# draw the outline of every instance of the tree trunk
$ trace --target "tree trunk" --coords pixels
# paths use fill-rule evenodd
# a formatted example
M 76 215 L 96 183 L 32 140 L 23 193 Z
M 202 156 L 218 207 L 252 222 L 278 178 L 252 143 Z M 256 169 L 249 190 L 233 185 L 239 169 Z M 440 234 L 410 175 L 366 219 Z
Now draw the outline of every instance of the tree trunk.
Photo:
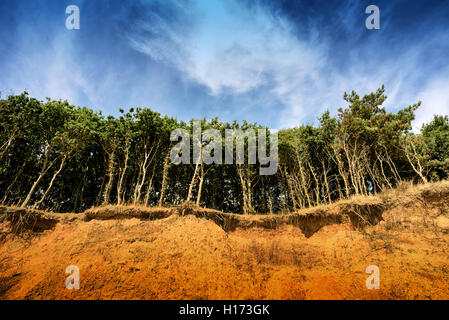
M 191 200 L 193 189 L 196 184 L 196 177 L 197 177 L 200 165 L 200 162 L 202 162 L 201 156 L 200 154 L 200 158 L 197 161 L 196 165 L 195 166 L 194 174 L 193 174 L 191 182 L 189 186 L 187 199 L 186 200 L 187 202 Z
M 348 174 L 346 170 L 344 168 L 344 163 L 340 156 L 339 151 L 337 147 L 334 147 L 335 160 L 336 162 L 339 174 L 343 180 L 344 183 L 345 193 L 344 197 L 348 198 L 350 194 L 349 187 Z
M 300 173 L 301 183 L 305 197 L 306 197 L 308 205 L 308 207 L 311 207 L 311 202 L 308 189 L 307 187 L 307 183 L 305 173 L 304 167 L 299 155 L 297 151 L 297 157 L 299 168 Z
M 247 185 L 247 195 L 248 193 L 247 200 L 247 204 L 248 208 L 251 212 L 252 214 L 254 211 L 254 209 L 252 205 L 252 182 L 251 177 L 250 166 L 248 163 L 245 168 Z
M 1 204 L 4 205 L 7 199 L 8 195 L 10 191 L 17 181 L 18 179 L 22 174 L 26 166 L 28 160 L 28 156 L 27 156 L 20 169 L 16 175 L 12 183 L 10 184 L 5 192 L 4 196 L 2 200 Z
M 273 214 L 273 210 L 272 197 L 270 193 L 268 193 L 269 210 L 270 214 Z
M 237 170 L 240 180 L 242 188 L 243 204 L 243 213 L 246 214 L 248 213 L 248 204 L 246 187 L 246 183 L 243 177 L 243 169 L 241 164 L 237 164 Z
M 139 177 L 136 186 L 134 194 L 134 203 L 140 202 L 141 198 L 141 194 L 143 186 L 146 180 L 147 172 L 149 167 L 153 161 L 158 149 L 160 144 L 160 140 L 159 140 L 155 151 L 153 152 L 154 145 L 149 152 L 146 151 L 147 149 L 146 145 L 144 149 L 145 149 L 144 160 L 139 166 Z M 150 157 L 151 153 L 153 153 L 153 154 L 150 160 Z
M 415 172 L 421 178 L 424 183 L 428 182 L 426 177 L 423 175 L 424 167 L 420 160 L 416 147 L 411 139 L 410 139 L 405 142 L 406 143 L 404 147 L 405 154 L 412 168 Z
M 145 206 L 148 206 L 150 193 L 151 191 L 153 180 L 155 174 L 155 170 L 156 166 L 154 166 L 153 170 L 152 175 L 149 181 L 145 196 L 144 201 Z
M 103 205 L 108 205 L 109 203 L 110 197 L 110 193 L 111 191 L 114 178 L 114 170 L 115 152 L 111 152 L 110 154 L 109 152 L 108 169 L 108 182 L 105 189 L 104 196 Z
M 47 189 L 39 201 L 34 204 L 33 208 L 38 208 L 43 202 L 47 196 L 51 189 L 53 185 L 56 178 L 62 170 L 64 166 L 66 160 L 68 156 L 67 154 L 65 155 L 64 155 L 61 161 L 59 168 L 54 174 Z
M 322 159 L 323 174 L 324 182 L 326 190 L 328 201 L 330 203 L 332 202 L 331 197 L 331 192 L 329 186 L 327 174 L 328 174 L 328 170 L 326 169 L 324 161 Z
M 161 207 L 163 203 L 163 199 L 165 195 L 165 191 L 167 187 L 168 171 L 171 165 L 170 158 L 170 147 L 165 158 L 164 163 L 163 173 L 163 177 L 160 195 L 158 206 Z
M 202 162 L 201 165 L 201 175 L 199 185 L 198 193 L 196 203 L 198 206 L 200 205 L 202 190 L 204 179 L 204 166 Z
M 1 146 L 0 151 L 0 161 L 1 161 L 3 157 L 6 153 L 12 144 L 12 143 L 16 137 L 17 136 L 16 131 L 14 131 L 6 142 Z
M 263 179 L 262 182 L 261 190 L 262 196 L 262 212 L 266 213 L 267 211 L 267 202 L 266 195 L 265 186 L 263 182 Z
M 125 150 L 125 157 L 124 168 L 121 168 L 121 172 L 119 181 L 117 185 L 117 203 L 119 206 L 122 202 L 122 189 L 124 177 L 125 177 L 128 166 L 129 154 L 129 146 L 127 146 Z
M 99 192 L 96 199 L 95 206 L 99 206 L 101 199 L 102 194 L 103 196 L 104 188 L 107 176 L 107 174 L 106 172 L 103 176 L 103 177 Z
M 308 165 L 314 179 L 315 185 L 315 189 L 316 205 L 319 205 L 320 203 L 320 193 L 319 186 L 320 186 L 318 178 L 316 173 L 310 161 L 307 161 Z
M 146 150 L 148 149 L 145 145 L 144 160 L 144 161 L 139 164 L 139 171 L 134 192 L 134 204 L 140 202 L 141 194 L 141 190 L 145 182 L 146 176 L 147 162 L 149 158 L 149 154 Z
M 291 200 L 292 198 L 293 211 L 296 211 L 298 207 L 297 204 L 296 197 L 293 190 L 292 183 L 290 176 L 287 170 L 288 169 L 284 167 L 283 174 L 287 183 L 287 186 L 290 194 Z
M 55 158 L 50 164 L 48 164 L 49 160 L 49 156 L 53 148 L 54 147 L 50 146 L 46 153 L 46 157 L 45 158 L 44 163 L 39 176 L 35 182 L 34 182 L 25 199 L 21 204 L 21 208 L 25 208 L 28 204 L 31 199 L 33 193 L 36 188 L 49 169 L 51 168 L 58 159 L 59 157 Z

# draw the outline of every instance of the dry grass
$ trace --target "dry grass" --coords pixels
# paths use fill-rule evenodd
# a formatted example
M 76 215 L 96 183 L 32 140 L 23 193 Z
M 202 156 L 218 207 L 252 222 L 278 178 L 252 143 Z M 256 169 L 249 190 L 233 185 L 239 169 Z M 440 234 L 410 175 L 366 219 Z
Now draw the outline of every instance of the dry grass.
M 160 207 L 149 207 L 133 205 L 124 206 L 110 205 L 90 209 L 84 212 L 83 220 L 87 221 L 95 219 L 98 220 L 126 219 L 136 218 L 146 220 L 152 220 L 165 218 L 173 214 L 173 209 Z
M 25 209 L 14 207 L 8 207 L 0 206 L 0 223 L 7 223 L 9 227 L 6 232 L 2 230 L 0 240 L 5 237 L 9 233 L 28 239 L 32 237 L 36 233 L 42 232 L 46 230 L 54 228 L 58 221 L 57 219 L 53 218 L 51 214 L 42 211 L 31 209 Z

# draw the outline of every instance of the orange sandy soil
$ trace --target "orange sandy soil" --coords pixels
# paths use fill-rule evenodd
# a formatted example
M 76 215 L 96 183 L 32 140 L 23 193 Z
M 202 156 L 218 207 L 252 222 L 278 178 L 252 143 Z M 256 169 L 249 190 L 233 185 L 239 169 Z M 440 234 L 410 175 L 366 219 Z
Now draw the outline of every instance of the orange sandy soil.
M 186 216 L 173 215 L 159 220 L 123 219 L 62 222 L 27 241 L 9 233 L 0 243 L 0 299 L 449 299 L 449 214 L 447 208 L 418 206 L 392 208 L 383 213 L 384 221 L 359 231 L 347 224 L 325 226 L 307 239 L 296 226 L 282 225 L 275 229 L 250 228 L 245 230 L 238 228 L 232 232 L 226 232 L 212 221 L 190 215 Z M 78 291 L 65 289 L 65 268 L 69 265 L 79 266 L 81 287 Z M 368 276 L 364 271 L 368 265 L 377 265 L 380 269 L 380 290 L 367 290 L 365 283 Z M 9 223 L 2 223 L 3 230 L 7 230 Z

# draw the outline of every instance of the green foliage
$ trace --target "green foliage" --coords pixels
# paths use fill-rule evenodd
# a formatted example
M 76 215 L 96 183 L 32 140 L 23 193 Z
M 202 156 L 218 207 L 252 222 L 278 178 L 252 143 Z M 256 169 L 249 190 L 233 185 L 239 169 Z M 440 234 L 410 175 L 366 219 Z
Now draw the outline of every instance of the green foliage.
M 201 205 L 231 212 L 282 212 L 329 202 L 355 194 L 371 194 L 386 188 L 392 188 L 403 179 L 444 179 L 449 175 L 449 116 L 437 116 L 417 134 L 410 133 L 414 113 L 421 103 L 415 104 L 394 113 L 387 111 L 382 105 L 387 98 L 384 87 L 361 98 L 357 93 L 343 94 L 347 106 L 339 109 L 334 117 L 327 110 L 318 119 L 318 126 L 304 125 L 279 131 L 279 166 L 277 174 L 272 176 L 258 176 L 258 165 L 196 165 L 172 165 L 166 160 L 173 145 L 169 135 L 174 129 L 183 128 L 191 132 L 193 121 L 187 123 L 164 116 L 148 108 L 120 109 L 120 117 L 105 116 L 90 109 L 72 106 L 66 101 L 40 101 L 29 97 L 27 92 L 0 100 L 0 202 L 7 205 L 38 206 L 45 209 L 61 211 L 80 211 L 103 203 L 180 204 L 185 201 L 190 190 Z M 224 123 L 215 118 L 208 121 L 204 117 L 201 121 L 202 130 L 213 128 L 221 132 L 224 146 L 225 129 L 263 128 L 256 123 L 241 122 Z
M 433 179 L 437 179 L 446 178 L 449 174 L 449 116 L 441 116 L 435 115 L 433 120 L 429 123 L 422 126 L 421 132 L 424 148 L 422 152 L 426 154 L 428 160 L 426 164 L 429 168 L 429 173 Z

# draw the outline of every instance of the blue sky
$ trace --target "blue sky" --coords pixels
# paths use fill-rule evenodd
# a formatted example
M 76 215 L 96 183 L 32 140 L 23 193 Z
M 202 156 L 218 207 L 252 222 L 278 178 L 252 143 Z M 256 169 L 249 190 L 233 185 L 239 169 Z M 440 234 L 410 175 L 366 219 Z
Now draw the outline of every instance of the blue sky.
M 221 121 L 246 120 L 277 129 L 313 122 L 327 108 L 333 113 L 345 104 L 342 98 L 344 92 L 354 90 L 361 95 L 375 90 L 385 83 L 388 99 L 385 104 L 388 110 L 393 111 L 421 100 L 423 104 L 414 123 L 415 128 L 430 120 L 434 114 L 449 114 L 449 1 L 357 0 L 352 1 L 208 0 L 137 0 L 133 1 L 77 0 L 0 0 L 0 90 L 6 93 L 20 93 L 26 89 L 33 96 L 39 98 L 67 99 L 73 104 L 103 110 L 104 114 L 118 115 L 118 108 L 143 106 L 182 120 L 218 116 Z M 372 3 L 380 8 L 380 30 L 367 30 L 365 26 L 365 8 Z M 80 8 L 80 30 L 67 30 L 65 8 L 72 3 Z

